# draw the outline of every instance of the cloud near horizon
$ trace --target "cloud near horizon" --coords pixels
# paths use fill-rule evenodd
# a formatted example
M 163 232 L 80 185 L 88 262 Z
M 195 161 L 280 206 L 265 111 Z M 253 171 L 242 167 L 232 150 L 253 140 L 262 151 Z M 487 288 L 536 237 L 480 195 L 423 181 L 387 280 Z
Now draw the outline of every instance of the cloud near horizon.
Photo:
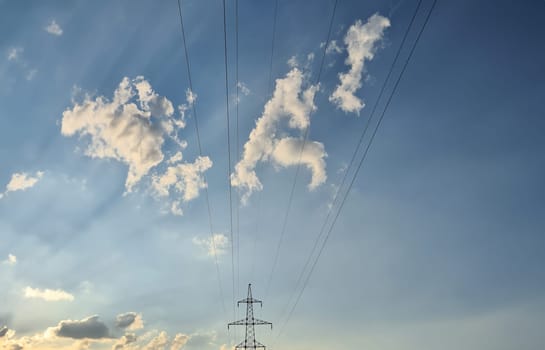
M 17 263 L 17 257 L 13 254 L 9 253 L 7 259 L 3 261 L 3 263 L 8 265 L 13 266 Z
M 94 315 L 78 320 L 60 320 L 56 326 L 48 327 L 44 331 L 31 335 L 25 335 L 16 337 L 16 332 L 4 326 L 0 328 L 0 349 L 46 349 L 79 350 L 92 348 L 104 350 L 108 349 L 117 350 L 125 349 L 130 350 L 180 350 L 191 341 L 197 345 L 203 342 L 211 343 L 215 340 L 214 333 L 206 334 L 196 333 L 192 334 L 176 333 L 170 337 L 166 331 L 153 329 L 142 333 L 125 332 L 121 335 L 116 335 L 98 315 Z M 116 323 L 120 321 L 122 325 L 127 325 L 127 321 L 135 320 L 131 317 L 120 317 L 132 314 L 142 316 L 138 313 L 128 312 L 117 316 Z M 131 325 L 121 328 L 127 329 Z
M 25 298 L 30 299 L 39 299 L 50 302 L 63 301 L 72 301 L 76 298 L 73 295 L 63 290 L 59 289 L 54 290 L 50 289 L 42 289 L 29 287 L 23 288 L 23 294 Z
M 123 329 L 130 330 L 134 330 L 143 329 L 144 325 L 143 319 L 141 314 L 134 312 L 129 312 L 121 314 L 116 316 L 116 327 Z

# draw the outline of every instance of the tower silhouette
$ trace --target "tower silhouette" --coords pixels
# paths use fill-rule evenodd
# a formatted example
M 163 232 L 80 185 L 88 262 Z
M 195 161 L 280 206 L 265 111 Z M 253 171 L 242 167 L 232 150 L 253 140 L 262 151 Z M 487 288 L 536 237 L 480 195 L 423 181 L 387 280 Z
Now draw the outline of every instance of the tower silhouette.
M 270 325 L 272 330 L 272 323 L 254 318 L 253 313 L 253 303 L 259 303 L 262 307 L 262 301 L 252 298 L 251 283 L 248 286 L 248 293 L 247 298 L 241 300 L 236 303 L 238 307 L 242 302 L 247 304 L 246 318 L 238 321 L 232 322 L 228 324 L 228 330 L 230 326 L 242 325 L 246 327 L 245 340 L 236 346 L 235 349 L 257 349 L 261 348 L 265 350 L 266 346 L 260 343 L 255 340 L 255 332 L 254 325 Z

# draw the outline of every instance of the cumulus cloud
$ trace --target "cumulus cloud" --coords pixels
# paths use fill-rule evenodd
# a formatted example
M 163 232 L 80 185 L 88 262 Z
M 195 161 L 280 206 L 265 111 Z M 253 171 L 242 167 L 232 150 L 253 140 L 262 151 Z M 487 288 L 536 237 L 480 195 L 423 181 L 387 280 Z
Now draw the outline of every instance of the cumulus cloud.
M 33 335 L 25 335 L 21 337 L 15 337 L 15 332 L 4 327 L 0 327 L 0 349 L 53 349 L 64 350 L 105 349 L 109 347 L 113 350 L 179 350 L 185 347 L 189 341 L 198 348 L 203 348 L 202 344 L 212 344 L 215 334 L 202 334 L 196 333 L 189 335 L 178 333 L 171 337 L 164 331 L 152 330 L 139 335 L 129 331 L 118 337 L 113 336 L 106 324 L 99 320 L 99 316 L 94 315 L 80 320 L 62 320 L 55 326 Z M 130 317 L 122 317 L 121 322 L 130 323 L 125 319 Z M 127 315 L 132 313 L 121 314 Z
M 3 261 L 3 263 L 11 266 L 15 265 L 17 262 L 17 258 L 16 256 L 12 254 L 8 254 L 8 255 L 7 259 Z
M 137 338 L 136 334 L 132 333 L 128 333 L 124 335 L 113 345 L 112 350 L 119 350 L 125 348 L 130 344 L 137 342 Z
M 52 35 L 59 36 L 63 34 L 63 31 L 59 24 L 54 20 L 53 20 L 49 22 L 49 24 L 43 29 Z
M 204 177 L 204 172 L 212 167 L 212 161 L 207 157 L 199 157 L 192 163 L 181 163 L 168 166 L 164 173 L 160 174 L 156 174 L 152 176 L 152 187 L 157 197 L 169 197 L 173 191 L 181 197 L 183 202 L 187 202 L 195 198 L 199 195 L 200 190 L 207 187 Z M 178 215 L 182 214 L 179 201 L 173 201 L 171 207 L 171 212 Z
M 25 298 L 34 299 L 41 299 L 45 301 L 52 301 L 50 302 L 59 301 L 73 301 L 75 296 L 63 290 L 59 289 L 54 290 L 50 289 L 41 289 L 29 287 L 25 287 L 23 291 Z
M 99 316 L 95 315 L 81 320 L 61 320 L 57 326 L 48 328 L 46 334 L 55 336 L 76 339 L 95 339 L 110 338 L 108 327 L 104 323 L 99 320 Z
M 373 14 L 364 25 L 359 19 L 349 28 L 344 39 L 347 48 L 348 56 L 344 64 L 351 66 L 348 72 L 339 74 L 340 83 L 329 98 L 329 100 L 346 113 L 351 112 L 358 114 L 365 105 L 363 101 L 355 95 L 356 91 L 362 86 L 362 76 L 364 72 L 364 66 L 365 62 L 373 59 L 376 49 L 377 44 L 383 37 L 384 30 L 390 26 L 389 19 L 378 14 Z
M 5 326 L 1 327 L 0 328 L 0 338 L 5 337 L 8 332 L 8 328 Z
M 167 345 L 169 342 L 169 338 L 166 332 L 162 330 L 157 336 L 150 340 L 150 341 L 145 347 L 146 350 L 164 350 Z
M 38 171 L 33 175 L 24 172 L 20 173 L 16 173 L 12 174 L 11 178 L 7 185 L 6 184 L 6 189 L 4 193 L 0 193 L 0 198 L 9 193 L 9 192 L 22 191 L 31 188 L 36 185 L 36 184 L 42 177 L 44 173 L 43 171 Z
M 227 236 L 220 233 L 215 233 L 212 237 L 208 238 L 204 238 L 194 237 L 192 241 L 196 245 L 205 248 L 209 256 L 221 255 L 225 253 L 227 248 L 229 245 L 229 241 Z
M 129 193 L 141 178 L 162 161 L 164 157 L 161 147 L 165 141 L 165 137 L 172 134 L 175 130 L 173 105 L 168 99 L 155 93 L 150 84 L 142 77 L 131 80 L 125 76 L 115 91 L 112 101 L 102 96 L 92 99 L 88 95 L 82 103 L 75 103 L 72 109 L 65 110 L 62 117 L 61 132 L 64 136 L 82 135 L 90 137 L 90 143 L 87 148 L 86 155 L 96 158 L 108 158 L 117 160 L 129 166 L 125 187 Z
M 144 326 L 143 320 L 141 314 L 134 312 L 129 312 L 117 315 L 116 320 L 116 327 L 125 329 L 129 330 L 133 330 L 142 329 Z
M 303 150 L 303 140 L 299 138 L 287 137 L 278 141 L 272 155 L 276 163 L 285 167 L 293 165 L 302 164 L 306 166 L 311 172 L 312 176 L 311 181 L 308 185 L 309 189 L 314 189 L 325 181 L 326 177 L 325 169 L 326 165 L 324 159 L 326 155 L 323 144 L 315 141 L 309 142 L 307 141 Z
M 166 161 L 162 148 L 167 140 L 173 141 L 181 150 L 187 148 L 187 141 L 178 139 L 178 132 L 186 126 L 185 114 L 191 104 L 195 103 L 197 96 L 194 92 L 186 90 L 186 104 L 179 105 L 177 115 L 172 102 L 165 97 L 158 95 L 147 80 L 140 76 L 134 79 L 123 78 L 115 91 L 111 100 L 101 96 L 93 98 L 87 95 L 81 103 L 73 102 L 73 106 L 63 112 L 61 130 L 62 135 L 67 136 L 79 135 L 90 139 L 84 154 L 94 158 L 113 159 L 128 165 L 128 170 L 125 186 L 127 192 L 131 192 L 134 186 L 138 184 L 144 176 L 151 180 L 151 189 L 156 197 L 168 197 L 175 195 L 182 198 L 171 203 L 172 213 L 182 215 L 181 204 L 198 197 L 200 189 L 206 188 L 203 173 L 212 166 L 212 161 L 207 157 L 199 157 L 192 163 L 187 162 L 181 163 L 183 155 L 179 150 Z M 155 173 L 150 175 L 153 168 Z
M 249 135 L 249 139 L 244 146 L 243 158 L 236 164 L 234 172 L 231 176 L 231 184 L 242 192 L 242 200 L 245 204 L 253 192 L 262 190 L 262 185 L 255 171 L 258 162 L 272 161 L 274 165 L 283 167 L 300 164 L 306 165 L 312 172 L 311 189 L 325 182 L 326 176 L 324 159 L 326 155 L 322 144 L 315 142 L 309 142 L 305 147 L 310 145 L 309 151 L 305 151 L 299 162 L 300 149 L 295 149 L 295 145 L 302 145 L 303 138 L 279 137 L 285 131 L 281 129 L 281 124 L 285 119 L 289 128 L 293 130 L 302 131 L 310 126 L 310 113 L 315 110 L 314 97 L 319 87 L 314 85 L 304 88 L 304 75 L 296 66 L 282 79 L 277 79 L 273 96 L 266 104 L 262 116 L 256 121 L 256 125 Z M 287 154 L 292 151 L 296 153 Z
M 170 350 L 179 350 L 187 343 L 190 338 L 188 335 L 183 335 L 185 334 L 177 333 L 171 343 Z

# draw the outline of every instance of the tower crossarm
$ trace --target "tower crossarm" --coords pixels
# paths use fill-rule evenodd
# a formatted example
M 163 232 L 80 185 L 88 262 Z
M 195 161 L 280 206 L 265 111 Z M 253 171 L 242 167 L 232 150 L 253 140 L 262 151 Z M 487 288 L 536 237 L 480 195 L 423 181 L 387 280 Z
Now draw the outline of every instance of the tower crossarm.
M 265 321 L 258 319 L 254 318 L 254 325 L 270 325 L 270 326 L 272 330 L 272 323 L 270 322 Z
M 237 302 L 237 306 L 238 305 L 242 303 L 250 304 L 259 303 L 261 305 L 262 305 L 262 301 L 254 298 L 247 298 L 240 300 Z
M 242 319 L 242 320 L 235 321 L 230 323 L 228 323 L 228 330 L 230 326 L 245 325 L 243 326 L 248 325 L 249 325 L 249 324 L 246 319 Z
M 250 320 L 244 319 L 229 323 L 228 325 L 228 329 L 232 326 L 245 326 L 252 325 L 250 326 L 261 325 L 270 325 L 272 330 L 272 324 L 273 323 L 254 318 Z

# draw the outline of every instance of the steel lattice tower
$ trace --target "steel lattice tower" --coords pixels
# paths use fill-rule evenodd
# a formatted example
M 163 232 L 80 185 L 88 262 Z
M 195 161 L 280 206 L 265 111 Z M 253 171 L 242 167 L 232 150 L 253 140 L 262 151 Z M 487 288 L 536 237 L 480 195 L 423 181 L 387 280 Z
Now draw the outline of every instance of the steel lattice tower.
M 238 321 L 233 322 L 228 324 L 228 330 L 230 326 L 240 325 L 244 325 L 246 328 L 245 336 L 245 340 L 236 346 L 235 349 L 258 349 L 260 348 L 265 349 L 266 347 L 260 343 L 255 340 L 255 332 L 254 325 L 270 325 L 272 330 L 272 323 L 257 319 L 254 318 L 253 313 L 253 303 L 259 303 L 262 307 L 262 301 L 252 298 L 251 285 L 250 283 L 248 286 L 248 293 L 247 298 L 242 300 L 238 301 L 237 306 L 241 303 L 246 303 L 247 305 L 246 318 Z

